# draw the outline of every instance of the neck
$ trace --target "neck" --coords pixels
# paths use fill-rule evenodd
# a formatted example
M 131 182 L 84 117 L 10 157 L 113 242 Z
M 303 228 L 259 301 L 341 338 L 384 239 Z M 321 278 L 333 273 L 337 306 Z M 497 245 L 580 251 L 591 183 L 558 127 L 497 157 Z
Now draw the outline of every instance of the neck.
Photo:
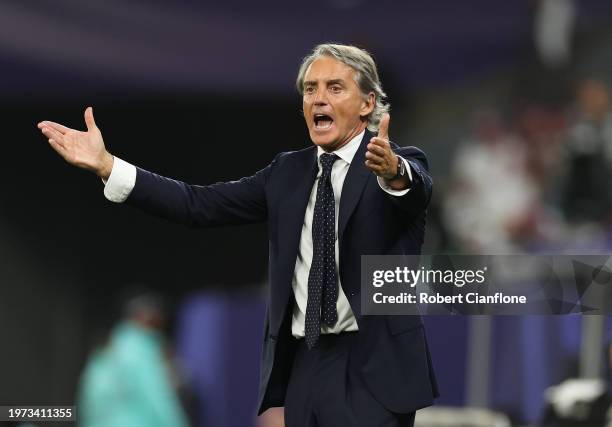
M 322 147 L 325 152 L 330 153 L 337 150 L 341 148 L 347 144 L 355 137 L 365 130 L 367 123 L 360 120 L 360 123 L 354 128 L 349 133 L 344 139 L 333 145 L 329 147 Z

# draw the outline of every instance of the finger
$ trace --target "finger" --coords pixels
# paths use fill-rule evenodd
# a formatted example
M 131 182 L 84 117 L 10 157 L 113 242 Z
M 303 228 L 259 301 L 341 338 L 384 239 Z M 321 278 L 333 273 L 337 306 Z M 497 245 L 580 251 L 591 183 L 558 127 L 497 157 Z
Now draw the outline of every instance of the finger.
M 368 152 L 370 152 L 379 156 L 384 156 L 386 155 L 388 151 L 384 148 L 376 144 L 371 143 L 367 145 Z
M 382 168 L 376 164 L 370 161 L 371 160 L 366 160 L 365 163 L 366 167 L 376 174 L 378 175 L 381 174 L 382 170 Z
M 388 131 L 389 129 L 390 115 L 386 112 L 381 119 L 380 123 L 379 124 L 379 128 L 378 137 L 387 140 L 389 139 L 389 135 Z
M 91 131 L 97 128 L 94 118 L 93 113 L 93 108 L 91 107 L 87 107 L 84 114 L 86 124 L 88 131 Z
M 369 160 L 376 163 L 377 164 L 381 164 L 386 163 L 384 157 L 382 157 L 370 152 L 366 152 L 365 156 L 367 160 Z
M 65 149 L 63 146 L 53 139 L 49 139 L 48 141 L 52 148 L 59 154 L 63 157 L 64 157 Z
M 390 144 L 388 140 L 378 137 L 373 137 L 372 139 L 371 137 L 370 143 L 382 147 L 386 149 L 390 149 Z
M 47 138 L 52 139 L 59 143 L 63 146 L 64 144 L 64 139 L 62 134 L 56 130 L 49 127 L 43 127 L 41 130 L 42 132 Z
M 68 133 L 66 132 L 70 131 L 74 129 L 69 128 L 58 123 L 57 123 L 50 121 L 43 121 L 38 124 L 38 128 L 41 129 L 44 127 L 47 127 L 52 128 L 59 132 L 63 134 Z

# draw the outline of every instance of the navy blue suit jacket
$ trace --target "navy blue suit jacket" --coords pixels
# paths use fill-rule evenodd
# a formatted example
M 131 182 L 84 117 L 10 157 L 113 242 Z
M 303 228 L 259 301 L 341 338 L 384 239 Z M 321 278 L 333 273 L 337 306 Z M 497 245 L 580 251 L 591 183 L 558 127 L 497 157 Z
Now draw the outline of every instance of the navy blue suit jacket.
M 402 197 L 392 196 L 381 189 L 374 174 L 364 166 L 366 146 L 373 134 L 367 130 L 343 183 L 338 223 L 340 282 L 358 322 L 360 346 L 355 356 L 359 362 L 365 382 L 375 397 L 393 412 L 404 413 L 431 405 L 438 392 L 420 316 L 360 316 L 360 276 L 362 255 L 419 254 L 424 240 L 426 209 L 431 197 L 432 183 L 424 153 L 416 148 L 393 146 L 394 151 L 410 163 L 413 180 L 412 189 Z M 138 169 L 135 186 L 126 202 L 150 213 L 193 227 L 203 227 L 261 222 L 268 221 L 269 253 L 269 298 L 266 318 L 260 376 L 259 414 L 270 407 L 283 405 L 295 347 L 291 334 L 291 317 L 294 301 L 292 282 L 305 211 L 318 169 L 315 145 L 306 149 L 278 154 L 270 165 L 251 176 L 235 181 L 204 186 L 191 185 Z

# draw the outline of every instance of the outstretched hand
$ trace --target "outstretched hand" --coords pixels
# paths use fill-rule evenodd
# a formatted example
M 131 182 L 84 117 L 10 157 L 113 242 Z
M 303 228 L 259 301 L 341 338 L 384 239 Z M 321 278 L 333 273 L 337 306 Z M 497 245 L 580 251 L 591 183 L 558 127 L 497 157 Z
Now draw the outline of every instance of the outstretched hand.
M 92 108 L 88 107 L 85 111 L 84 115 L 87 128 L 86 132 L 75 130 L 54 122 L 48 121 L 43 121 L 38 123 L 38 127 L 47 138 L 52 148 L 70 164 L 93 172 L 104 179 L 108 178 L 112 169 L 114 158 L 106 149 L 104 143 L 101 133 L 95 122 Z

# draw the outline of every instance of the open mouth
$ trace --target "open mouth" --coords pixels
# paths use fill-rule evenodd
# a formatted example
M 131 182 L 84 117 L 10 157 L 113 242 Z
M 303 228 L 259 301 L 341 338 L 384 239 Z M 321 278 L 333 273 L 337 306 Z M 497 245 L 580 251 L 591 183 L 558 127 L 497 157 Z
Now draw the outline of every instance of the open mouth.
M 333 120 L 330 116 L 323 114 L 315 114 L 314 119 L 315 128 L 323 130 L 328 129 L 332 126 Z

